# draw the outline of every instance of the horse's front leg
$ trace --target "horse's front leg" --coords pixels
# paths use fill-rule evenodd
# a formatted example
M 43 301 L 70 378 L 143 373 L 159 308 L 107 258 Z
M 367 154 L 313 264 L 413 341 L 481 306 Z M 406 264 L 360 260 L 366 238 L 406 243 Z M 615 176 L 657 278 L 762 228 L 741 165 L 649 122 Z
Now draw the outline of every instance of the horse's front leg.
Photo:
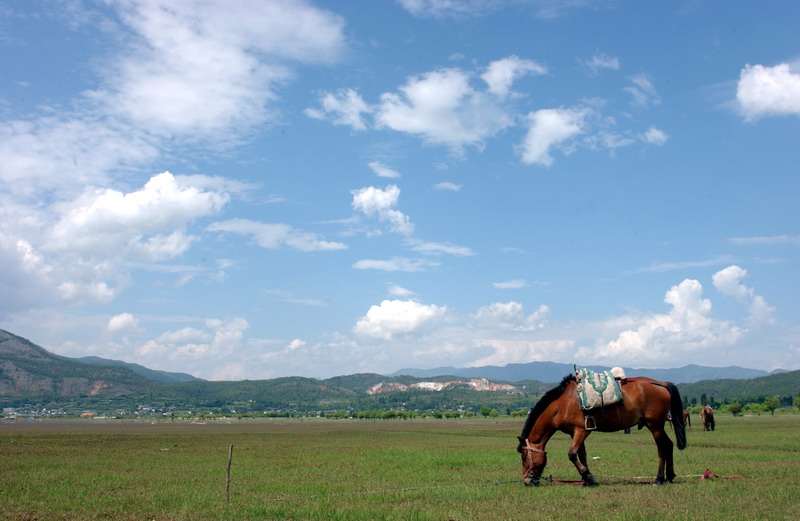
M 575 431 L 572 436 L 572 441 L 568 453 L 568 458 L 575 466 L 582 478 L 585 485 L 595 485 L 596 482 L 588 467 L 586 451 L 584 443 L 590 432 L 582 429 Z
M 584 467 L 588 468 L 587 451 L 586 453 L 585 443 L 582 443 L 578 449 L 578 457 L 580 462 Z

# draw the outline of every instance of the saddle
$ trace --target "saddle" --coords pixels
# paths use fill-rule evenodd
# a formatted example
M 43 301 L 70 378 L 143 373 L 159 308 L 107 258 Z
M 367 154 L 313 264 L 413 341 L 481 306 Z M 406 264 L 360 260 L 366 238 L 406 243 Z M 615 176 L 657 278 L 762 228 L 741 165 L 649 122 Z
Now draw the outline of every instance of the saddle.
M 625 379 L 625 375 L 622 368 L 616 367 L 609 371 L 597 372 L 585 368 L 577 369 L 576 374 L 577 390 L 581 408 L 584 410 L 588 410 L 605 407 L 622 401 L 623 397 L 619 381 Z

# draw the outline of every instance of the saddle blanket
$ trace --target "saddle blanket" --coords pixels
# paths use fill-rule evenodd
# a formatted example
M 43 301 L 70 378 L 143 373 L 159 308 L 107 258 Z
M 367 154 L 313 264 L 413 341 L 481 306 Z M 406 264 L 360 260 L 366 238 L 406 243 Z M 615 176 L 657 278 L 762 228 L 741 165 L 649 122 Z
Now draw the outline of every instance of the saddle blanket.
M 615 368 L 610 371 L 597 372 L 583 368 L 576 371 L 577 390 L 581 408 L 585 410 L 608 406 L 623 400 L 619 379 L 625 379 L 624 372 L 621 368 Z

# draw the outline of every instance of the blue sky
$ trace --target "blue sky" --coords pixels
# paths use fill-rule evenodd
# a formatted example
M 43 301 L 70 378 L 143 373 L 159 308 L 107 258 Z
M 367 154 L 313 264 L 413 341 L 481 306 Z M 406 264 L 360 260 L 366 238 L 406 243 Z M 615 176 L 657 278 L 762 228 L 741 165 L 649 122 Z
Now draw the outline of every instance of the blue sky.
M 324 377 L 361 372 L 389 373 L 403 367 L 474 366 L 540 361 L 654 367 L 738 365 L 768 370 L 800 368 L 800 211 L 800 77 L 799 4 L 795 2 L 645 2 L 429 0 L 312 2 L 127 0 L 123 2 L 18 0 L 0 4 L 0 326 L 64 356 L 100 356 L 218 380 L 258 379 L 292 375 Z

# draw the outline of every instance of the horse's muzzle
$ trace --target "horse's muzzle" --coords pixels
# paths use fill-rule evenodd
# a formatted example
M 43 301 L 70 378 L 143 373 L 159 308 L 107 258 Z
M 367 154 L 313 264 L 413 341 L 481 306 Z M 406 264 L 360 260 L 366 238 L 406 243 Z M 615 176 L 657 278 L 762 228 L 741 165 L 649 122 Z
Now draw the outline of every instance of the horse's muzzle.
M 538 486 L 540 483 L 540 477 L 532 476 L 530 476 L 522 479 L 523 482 L 525 486 Z

